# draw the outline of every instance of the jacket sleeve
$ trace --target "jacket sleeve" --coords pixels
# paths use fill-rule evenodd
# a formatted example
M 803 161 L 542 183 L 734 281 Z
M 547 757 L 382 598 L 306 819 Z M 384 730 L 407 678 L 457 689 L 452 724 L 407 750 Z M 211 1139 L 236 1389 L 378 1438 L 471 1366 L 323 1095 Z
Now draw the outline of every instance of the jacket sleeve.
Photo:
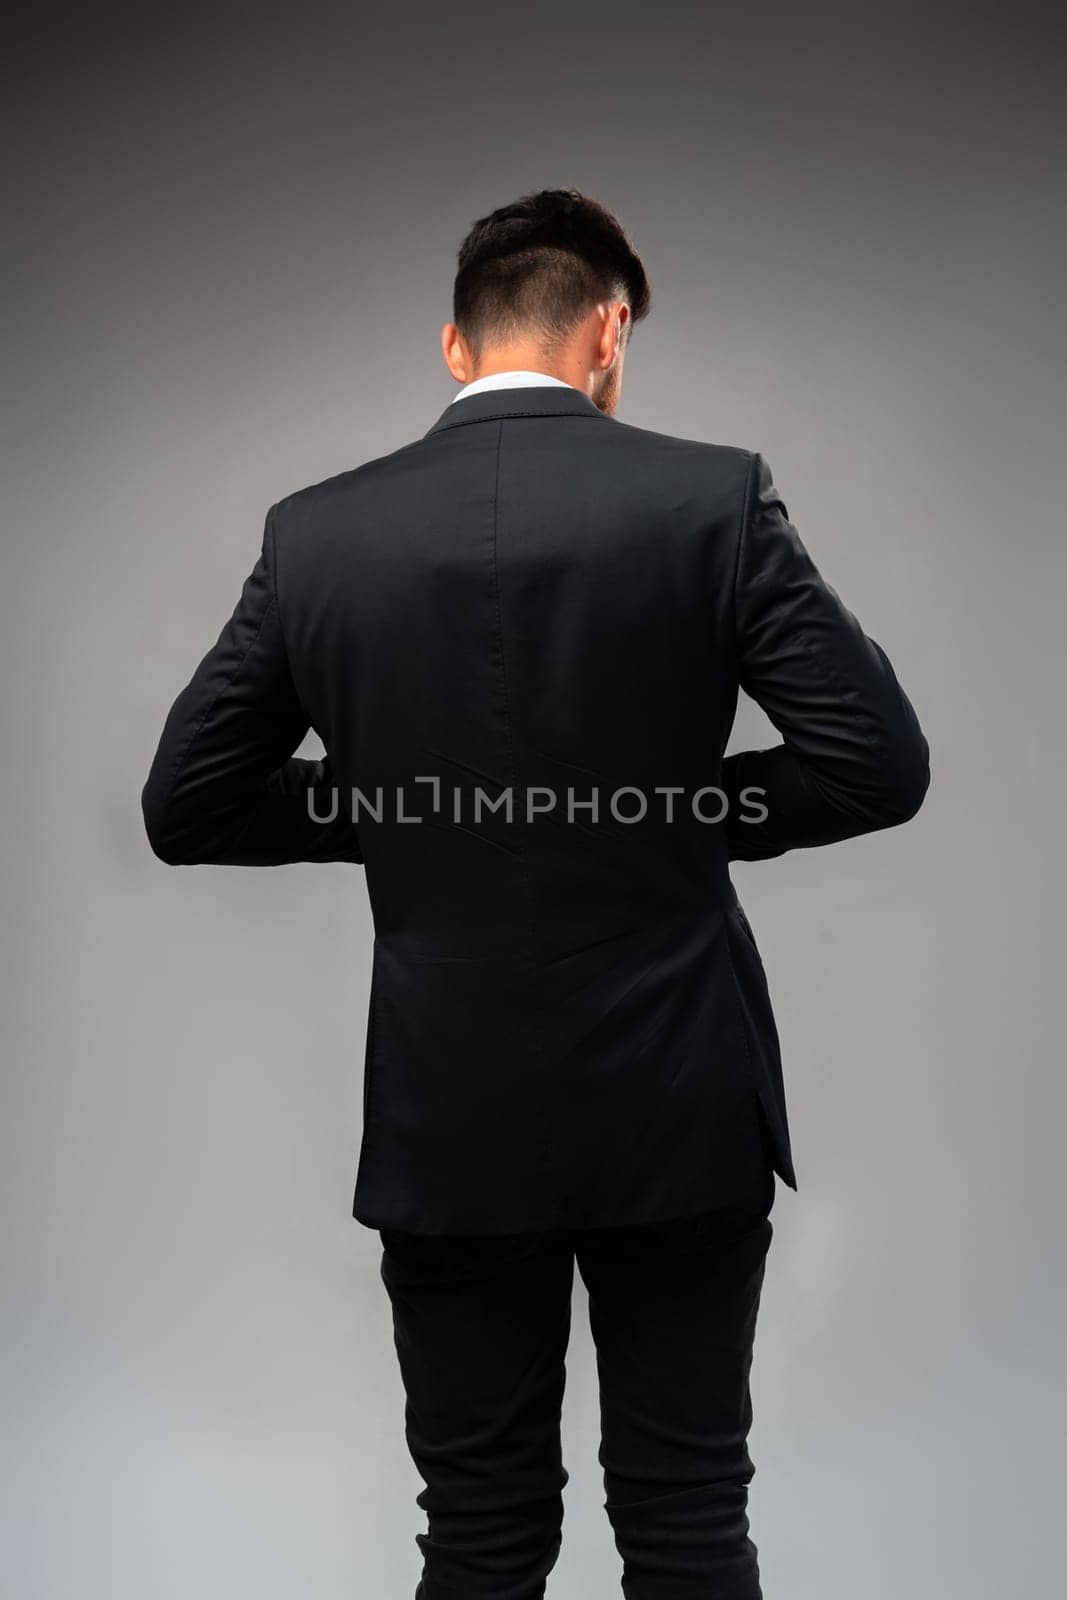
M 362 861 L 359 843 L 349 810 L 335 789 L 329 762 L 292 756 L 310 727 L 291 679 L 279 618 L 274 565 L 274 507 L 268 512 L 260 555 L 231 617 L 170 710 L 141 797 L 145 829 L 153 852 L 167 864 L 273 865 L 301 861 Z
M 913 708 L 884 653 L 820 575 L 790 520 L 765 459 L 758 452 L 752 458 L 740 529 L 734 600 L 739 683 L 775 725 L 784 742 L 772 748 L 736 754 L 724 760 L 722 786 L 728 798 L 726 823 L 729 859 L 752 860 L 779 856 L 790 849 L 822 845 L 900 824 L 917 813 L 929 785 L 929 750 Z

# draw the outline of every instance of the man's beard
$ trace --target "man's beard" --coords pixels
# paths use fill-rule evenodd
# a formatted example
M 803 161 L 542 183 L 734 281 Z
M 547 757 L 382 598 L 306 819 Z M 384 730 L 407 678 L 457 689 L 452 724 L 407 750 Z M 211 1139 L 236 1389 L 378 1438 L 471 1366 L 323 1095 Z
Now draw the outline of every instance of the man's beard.
M 609 415 L 613 414 L 617 406 L 619 396 L 620 382 L 619 365 L 616 361 L 604 375 L 600 386 L 591 397 L 598 408 L 603 412 Z

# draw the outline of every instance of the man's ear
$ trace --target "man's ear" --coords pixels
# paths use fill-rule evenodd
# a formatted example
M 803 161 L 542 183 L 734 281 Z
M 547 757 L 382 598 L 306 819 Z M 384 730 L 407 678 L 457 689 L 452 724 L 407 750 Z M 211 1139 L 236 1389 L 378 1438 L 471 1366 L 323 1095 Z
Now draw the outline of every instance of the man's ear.
M 613 302 L 607 306 L 598 343 L 598 353 L 605 368 L 611 367 L 625 343 L 626 329 L 629 322 L 629 308 L 625 302 Z
M 616 353 L 624 349 L 628 341 L 628 337 L 632 326 L 630 315 L 630 309 L 626 302 L 619 302 L 614 314 L 614 320 L 616 331 Z
M 450 322 L 441 327 L 441 346 L 444 362 L 451 376 L 460 384 L 470 381 L 473 371 L 472 365 L 466 343 L 455 324 Z

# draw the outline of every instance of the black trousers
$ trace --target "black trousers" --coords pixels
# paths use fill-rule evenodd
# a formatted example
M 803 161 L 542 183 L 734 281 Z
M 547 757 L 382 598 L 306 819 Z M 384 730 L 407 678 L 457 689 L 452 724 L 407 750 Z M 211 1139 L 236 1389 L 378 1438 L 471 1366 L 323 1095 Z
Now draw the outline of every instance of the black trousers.
M 484 1236 L 420 1236 L 382 1230 L 382 1275 L 392 1306 L 395 1340 L 406 1397 L 406 1438 L 425 1486 L 417 1501 L 427 1515 L 427 1532 L 415 1536 L 425 1559 L 417 1600 L 537 1600 L 561 1548 L 564 1485 L 560 1430 L 575 1262 L 587 1288 L 599 1380 L 605 1506 L 623 1564 L 622 1592 L 630 1600 L 761 1600 L 757 1552 L 748 1532 L 747 1495 L 754 1468 L 746 1443 L 752 1417 L 749 1383 L 757 1313 L 770 1238 L 775 1179 L 768 1162 L 757 1167 L 724 1205 L 694 1218 L 633 1227 Z

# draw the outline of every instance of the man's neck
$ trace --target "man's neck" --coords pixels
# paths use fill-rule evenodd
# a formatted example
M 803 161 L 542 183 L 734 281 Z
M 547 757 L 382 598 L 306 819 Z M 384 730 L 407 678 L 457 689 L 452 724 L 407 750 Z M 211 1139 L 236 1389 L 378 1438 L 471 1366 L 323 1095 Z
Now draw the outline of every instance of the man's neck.
M 538 373 L 543 376 L 555 378 L 562 382 L 570 383 L 571 379 L 563 369 L 564 363 L 558 360 L 553 360 L 533 349 L 516 348 L 509 350 L 495 349 L 484 354 L 468 381 L 517 371 Z

